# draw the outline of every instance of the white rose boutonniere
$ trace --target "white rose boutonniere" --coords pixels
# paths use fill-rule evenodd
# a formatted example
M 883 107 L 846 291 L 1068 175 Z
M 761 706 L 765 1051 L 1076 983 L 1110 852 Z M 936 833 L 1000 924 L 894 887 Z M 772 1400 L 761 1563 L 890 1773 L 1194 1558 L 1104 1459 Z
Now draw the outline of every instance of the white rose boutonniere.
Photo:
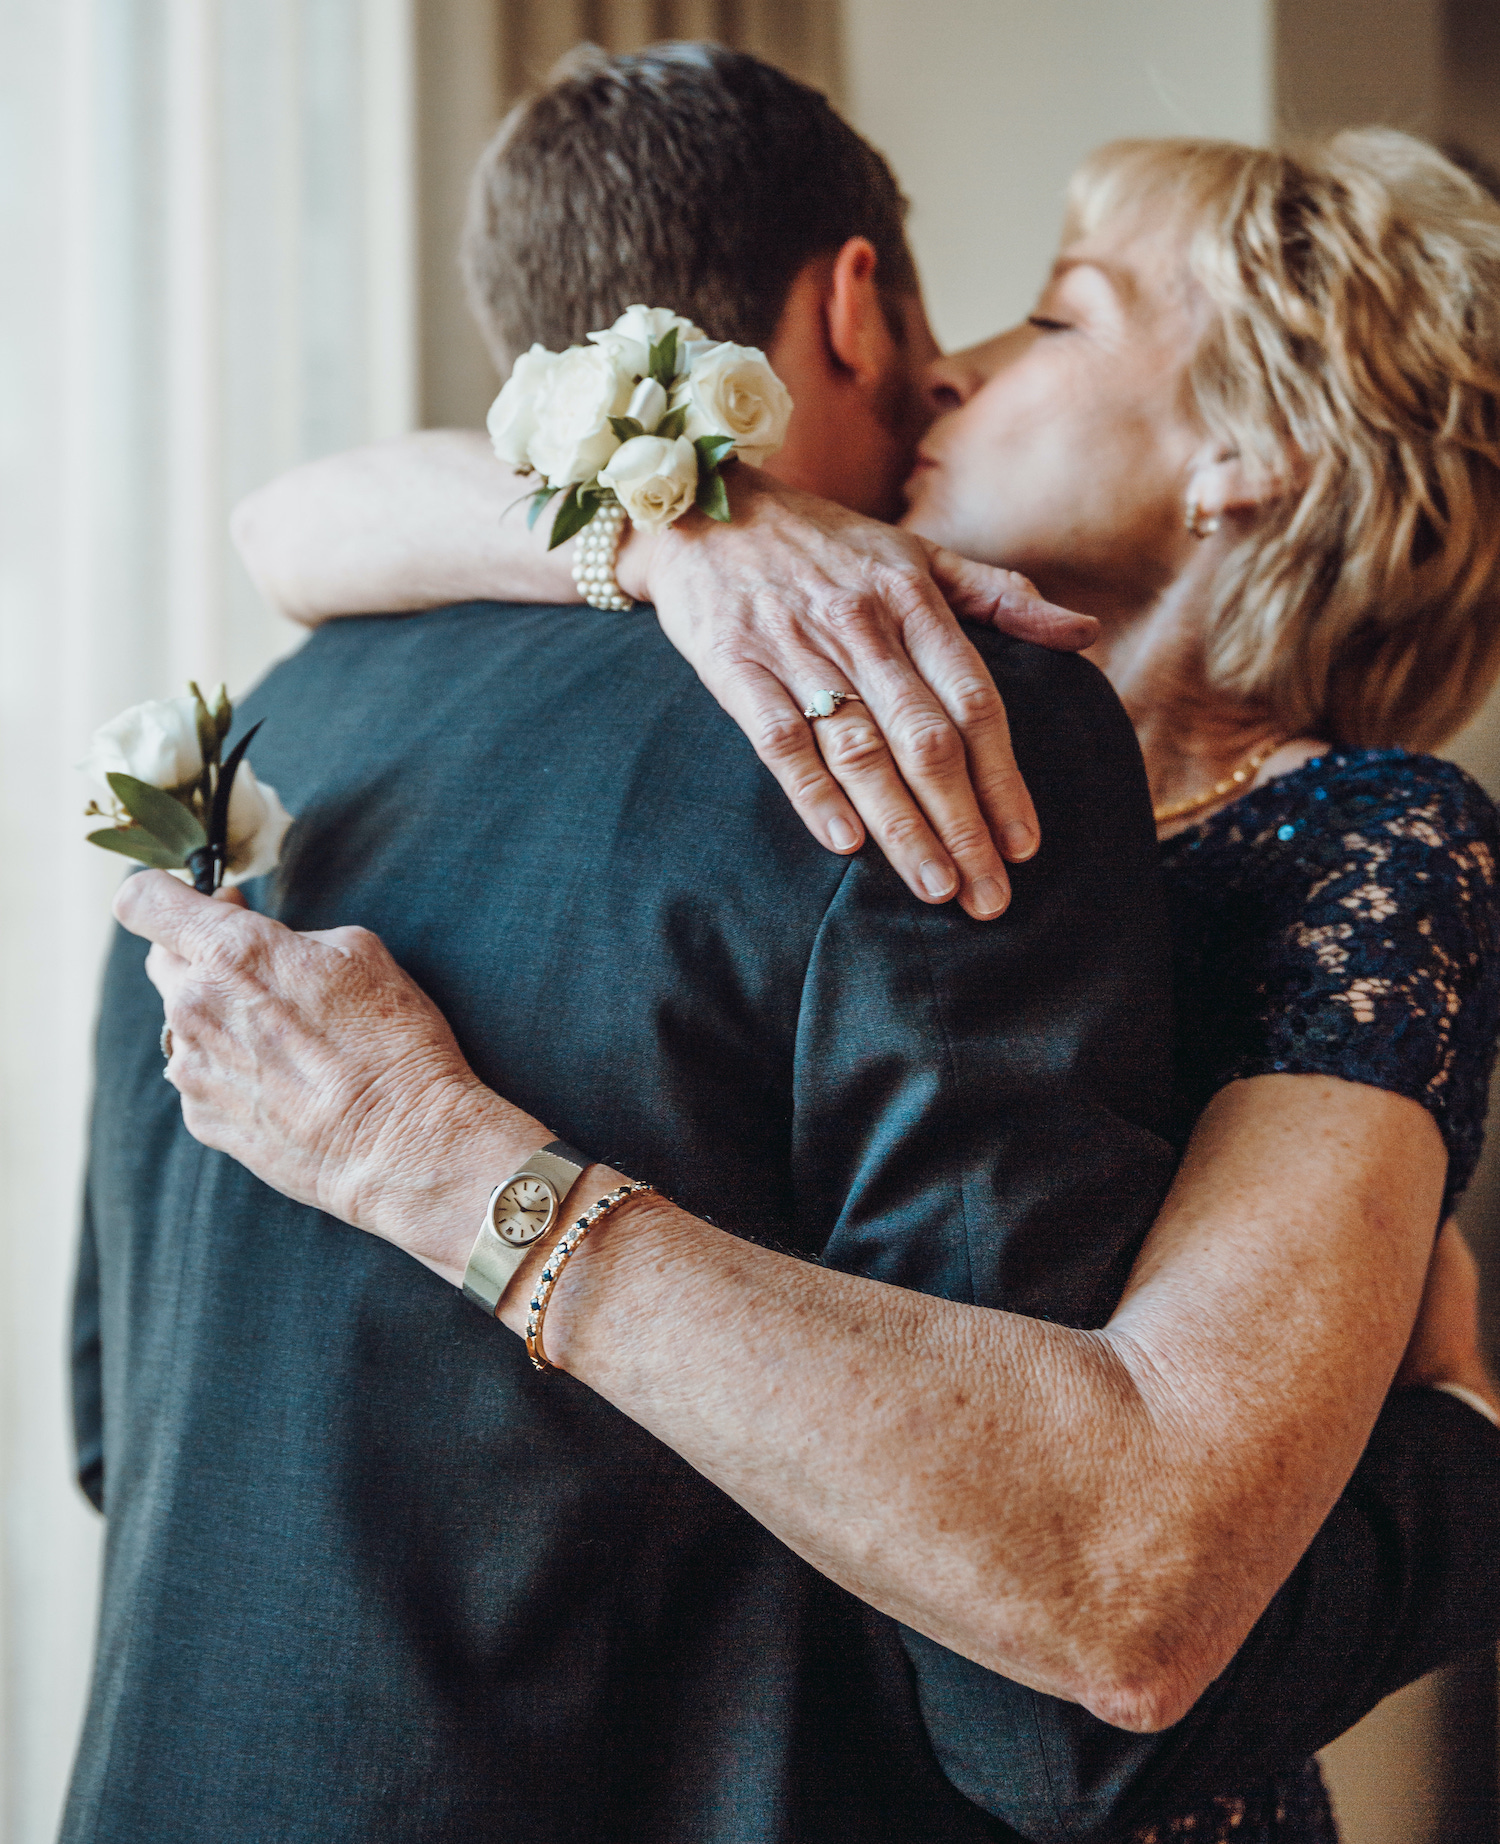
M 589 333 L 588 343 L 557 354 L 535 345 L 521 357 L 489 412 L 488 425 L 496 456 L 521 472 L 540 476 L 541 483 L 530 496 L 530 523 L 553 505 L 550 549 L 573 537 L 605 514 L 574 574 L 588 599 L 603 607 L 629 607 L 613 578 L 613 553 L 625 516 L 644 529 L 661 530 L 695 507 L 721 522 L 731 517 L 722 469 L 738 457 L 758 465 L 782 445 L 793 405 L 790 395 L 759 350 L 710 340 L 693 323 L 668 309 L 633 303 L 609 329 Z
M 622 444 L 599 477 L 601 485 L 611 489 L 634 524 L 647 531 L 659 531 L 683 515 L 695 503 L 699 476 L 699 458 L 693 443 L 682 436 L 669 440 L 656 435 L 641 435 Z
M 284 836 L 293 822 L 272 784 L 259 782 L 248 761 L 241 760 L 228 803 L 224 881 L 232 885 L 267 874 L 279 861 Z
M 232 725 L 232 706 L 222 685 L 211 708 L 195 684 L 189 686 L 189 697 L 146 703 L 132 707 L 94 733 L 90 754 L 79 766 L 110 793 L 107 807 L 91 800 L 87 816 L 111 822 L 88 835 L 89 842 L 152 867 L 188 873 L 197 889 L 209 895 L 224 882 L 236 883 L 274 869 L 290 819 L 273 786 L 259 782 L 244 757 L 260 725 L 255 725 L 224 758 L 221 747 Z
M 715 435 L 731 438 L 735 455 L 755 466 L 782 447 L 793 406 L 791 396 L 760 350 L 722 342 L 703 351 L 673 394 L 673 406 L 687 409 L 685 433 L 690 439 Z
M 190 696 L 150 701 L 131 707 L 94 732 L 89 756 L 77 767 L 107 789 L 109 773 L 126 774 L 160 788 L 173 788 L 194 782 L 202 770 L 203 758 L 198 721 L 199 699 Z

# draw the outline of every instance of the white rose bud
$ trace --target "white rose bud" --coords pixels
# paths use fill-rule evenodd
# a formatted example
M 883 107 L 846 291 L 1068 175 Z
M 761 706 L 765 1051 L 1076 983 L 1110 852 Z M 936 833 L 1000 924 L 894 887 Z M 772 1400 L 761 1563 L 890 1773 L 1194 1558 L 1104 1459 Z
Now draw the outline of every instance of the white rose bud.
M 691 442 L 681 437 L 671 440 L 653 436 L 641 436 L 622 444 L 600 476 L 601 484 L 611 487 L 635 525 L 646 531 L 660 531 L 694 506 L 698 481 L 698 456 Z
M 240 762 L 230 796 L 227 826 L 225 883 L 234 884 L 265 874 L 277 865 L 285 833 L 292 822 L 272 785 L 258 782 L 247 760 Z
M 158 788 L 175 789 L 193 781 L 202 773 L 203 763 L 197 725 L 197 704 L 190 696 L 138 703 L 95 731 L 89 755 L 78 767 L 106 789 L 108 773 L 124 773 Z
M 640 423 L 645 433 L 653 433 L 668 408 L 668 396 L 662 385 L 653 379 L 643 377 L 631 396 L 626 414 Z
M 685 434 L 691 441 L 707 434 L 732 437 L 737 456 L 755 466 L 782 447 L 793 406 L 792 398 L 759 349 L 721 342 L 696 357 L 688 376 L 675 388 L 671 405 L 689 410 Z
M 537 427 L 537 407 L 542 391 L 560 357 L 537 343 L 516 360 L 509 378 L 492 404 L 486 420 L 495 455 L 504 463 L 518 469 L 530 468 L 529 445 Z
M 619 445 L 608 419 L 623 414 L 632 394 L 633 379 L 602 347 L 575 347 L 558 356 L 547 376 L 538 399 L 535 431 L 529 442 L 529 459 L 552 487 L 561 487 L 592 479 Z
M 610 329 L 591 333 L 587 336 L 590 341 L 616 354 L 622 364 L 635 376 L 643 376 L 648 372 L 650 346 L 658 344 L 671 328 L 676 327 L 678 334 L 679 372 L 682 368 L 682 350 L 687 342 L 704 340 L 705 334 L 687 319 L 666 309 L 635 304 L 627 308 Z

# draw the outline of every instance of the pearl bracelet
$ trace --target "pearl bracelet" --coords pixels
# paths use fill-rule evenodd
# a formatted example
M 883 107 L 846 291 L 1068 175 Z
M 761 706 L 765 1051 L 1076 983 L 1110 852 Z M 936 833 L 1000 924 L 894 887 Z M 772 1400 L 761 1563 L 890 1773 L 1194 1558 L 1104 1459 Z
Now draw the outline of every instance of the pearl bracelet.
M 615 560 L 626 516 L 624 509 L 617 501 L 607 501 L 600 507 L 593 520 L 579 533 L 572 575 L 587 604 L 618 613 L 634 607 L 633 599 L 624 594 L 615 575 Z
M 632 1182 L 622 1186 L 602 1198 L 574 1223 L 551 1251 L 530 1301 L 524 1337 L 528 1355 L 537 1371 L 549 1371 L 555 1368 L 546 1357 L 543 1342 L 543 1324 L 550 1296 L 568 1260 L 595 1225 L 632 1196 L 654 1192 L 655 1187 L 646 1182 Z

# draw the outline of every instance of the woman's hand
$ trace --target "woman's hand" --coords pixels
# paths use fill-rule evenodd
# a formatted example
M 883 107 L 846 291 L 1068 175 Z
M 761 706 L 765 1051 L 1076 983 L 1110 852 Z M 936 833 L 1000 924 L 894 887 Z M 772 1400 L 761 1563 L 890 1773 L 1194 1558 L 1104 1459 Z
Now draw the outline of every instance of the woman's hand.
M 353 927 L 302 933 L 241 907 L 202 896 L 163 872 L 149 871 L 126 878 L 115 898 L 115 915 L 126 928 L 153 941 L 146 968 L 163 999 L 172 1045 L 165 1077 L 181 1092 L 185 1124 L 196 1139 L 233 1157 L 281 1193 L 390 1240 L 455 1283 L 461 1278 L 484 1201 L 468 1173 L 508 1170 L 552 1136 L 483 1086 L 466 1063 L 444 1018 L 371 932 Z
M 782 485 L 756 469 L 730 469 L 733 523 L 718 526 L 697 515 L 650 541 L 628 540 L 619 564 L 623 588 L 655 604 L 663 630 L 751 741 L 814 836 L 840 854 L 857 850 L 867 829 L 911 890 L 928 903 L 958 897 L 969 914 L 985 920 L 999 914 L 1010 898 L 1004 859 L 1025 860 L 1039 845 L 1035 811 L 1014 760 L 1003 703 L 979 654 L 963 635 L 956 616 L 989 623 L 1012 636 L 1073 651 L 1097 638 L 1097 622 L 1046 603 L 1024 577 L 960 558 L 914 536 Z M 854 690 L 861 700 L 811 724 L 802 713 L 817 690 Z

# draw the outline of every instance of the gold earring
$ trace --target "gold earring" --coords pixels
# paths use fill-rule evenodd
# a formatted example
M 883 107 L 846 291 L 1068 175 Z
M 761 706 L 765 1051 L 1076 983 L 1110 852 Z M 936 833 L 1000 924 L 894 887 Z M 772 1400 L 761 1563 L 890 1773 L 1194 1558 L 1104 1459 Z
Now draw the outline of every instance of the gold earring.
M 1187 503 L 1185 517 L 1185 529 L 1197 539 L 1205 539 L 1219 531 L 1221 522 L 1219 515 L 1205 515 L 1196 499 L 1190 499 Z

